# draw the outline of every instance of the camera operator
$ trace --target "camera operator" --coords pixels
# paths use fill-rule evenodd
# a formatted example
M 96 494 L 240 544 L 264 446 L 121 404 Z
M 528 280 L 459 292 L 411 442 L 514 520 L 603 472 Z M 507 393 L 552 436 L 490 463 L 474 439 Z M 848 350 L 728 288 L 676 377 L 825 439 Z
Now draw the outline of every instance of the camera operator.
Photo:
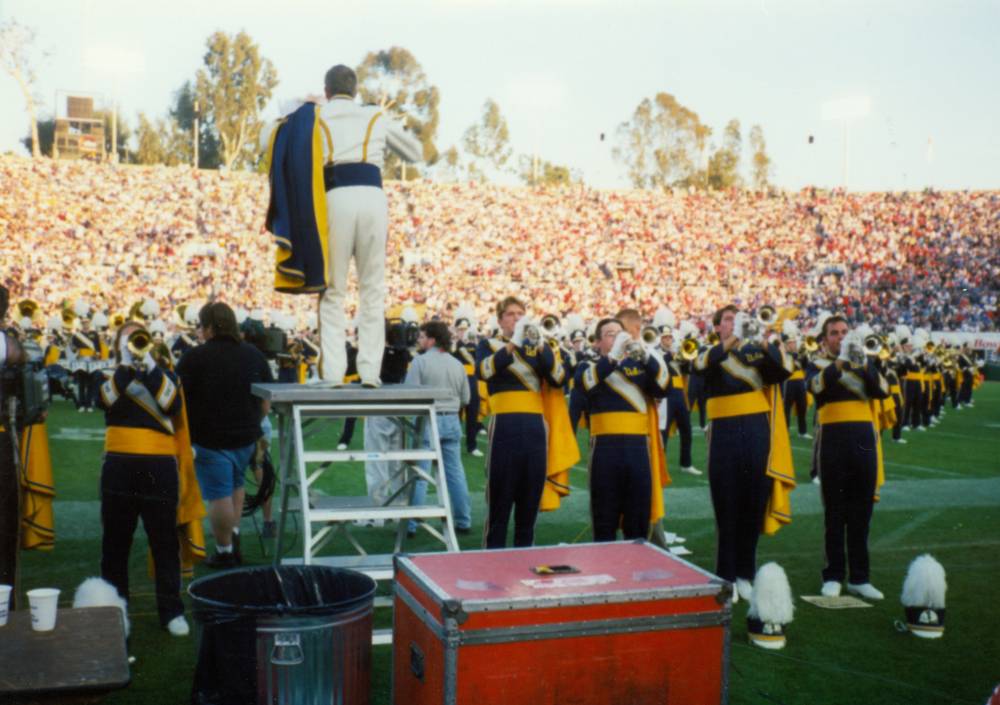
M 386 344 L 382 359 L 380 378 L 381 384 L 398 384 L 403 382 L 409 364 L 412 359 L 411 349 L 416 345 L 417 325 L 397 319 L 387 319 L 385 323 L 386 331 Z M 403 479 L 400 470 L 402 464 L 398 461 L 366 461 L 365 472 L 368 494 L 377 506 L 384 505 L 401 487 Z M 366 417 L 364 424 L 364 448 L 369 451 L 384 451 L 402 448 L 403 440 L 402 428 L 392 419 L 387 417 Z M 396 502 L 404 502 L 406 498 L 401 497 Z

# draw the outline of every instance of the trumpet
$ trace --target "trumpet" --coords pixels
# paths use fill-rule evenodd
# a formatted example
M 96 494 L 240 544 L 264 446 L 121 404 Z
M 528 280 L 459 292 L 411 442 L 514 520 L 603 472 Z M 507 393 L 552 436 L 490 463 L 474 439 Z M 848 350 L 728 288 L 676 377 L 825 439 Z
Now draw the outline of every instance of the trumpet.
M 18 312 L 19 319 L 27 318 L 33 321 L 39 309 L 39 305 L 36 301 L 29 299 L 24 299 L 26 300 L 19 301 L 16 307 Z
M 139 367 L 143 367 L 146 355 L 152 352 L 154 347 L 154 342 L 149 332 L 144 329 L 140 328 L 131 332 L 126 339 L 126 346 L 128 351 L 132 357 L 134 364 Z
M 768 329 L 775 325 L 778 321 L 778 315 L 777 311 L 773 306 L 765 305 L 760 308 L 757 313 L 757 320 L 763 329 Z
M 541 331 L 547 338 L 555 338 L 559 336 L 560 332 L 560 319 L 556 316 L 552 314 L 548 314 L 543 317 L 540 324 Z
M 533 324 L 525 325 L 524 332 L 524 343 L 526 347 L 535 348 L 539 345 L 542 339 L 542 333 L 540 328 Z
M 707 337 L 706 341 L 709 346 L 713 346 L 717 345 L 720 341 L 720 337 L 718 333 L 714 332 L 709 333 Z
M 865 336 L 863 340 L 862 345 L 866 356 L 877 356 L 881 358 L 882 349 L 886 349 L 881 337 L 875 334 Z
M 629 359 L 636 361 L 644 361 L 647 356 L 647 350 L 642 341 L 632 340 L 625 345 L 624 356 Z
M 680 353 L 680 357 L 685 360 L 692 361 L 697 357 L 699 347 L 697 341 L 693 338 L 686 338 L 681 342 Z
M 936 349 L 935 345 L 932 341 L 928 340 L 924 346 L 924 352 L 930 354 L 934 353 Z
M 642 329 L 641 336 L 642 342 L 648 345 L 653 345 L 660 339 L 660 331 L 654 326 L 646 326 Z
M 810 353 L 815 353 L 819 348 L 819 344 L 817 338 L 814 336 L 809 335 L 804 338 L 803 345 L 805 352 Z

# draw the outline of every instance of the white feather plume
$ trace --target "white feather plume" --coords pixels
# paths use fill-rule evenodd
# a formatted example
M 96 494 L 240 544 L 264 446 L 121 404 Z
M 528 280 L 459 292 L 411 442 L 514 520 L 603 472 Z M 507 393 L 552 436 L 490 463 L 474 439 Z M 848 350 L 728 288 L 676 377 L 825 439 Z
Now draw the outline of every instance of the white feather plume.
M 73 608 L 98 607 L 110 606 L 119 608 L 122 613 L 126 638 L 129 634 L 130 628 L 127 609 L 127 601 L 119 595 L 116 588 L 108 582 L 98 577 L 90 577 L 83 581 L 77 588 L 74 595 Z
M 146 298 L 140 307 L 140 313 L 147 319 L 157 316 L 160 312 L 160 308 L 158 303 L 154 299 Z
M 776 562 L 771 562 L 759 567 L 754 582 L 748 615 L 758 619 L 765 623 L 784 625 L 790 623 L 793 618 L 794 608 L 789 581 L 784 570 Z
M 659 307 L 654 315 L 652 325 L 658 328 L 665 326 L 669 326 L 670 328 L 674 328 L 676 324 L 676 318 L 673 312 L 668 307 Z
M 820 310 L 817 315 L 815 324 L 811 334 L 814 336 L 818 336 L 822 333 L 823 323 L 831 316 L 835 314 L 827 310 Z
M 85 318 L 89 315 L 90 309 L 89 304 L 85 301 L 81 299 L 77 299 L 74 303 L 73 310 L 76 315 L 81 318 Z
M 51 330 L 61 330 L 63 327 L 63 323 L 61 317 L 58 315 L 53 315 L 48 319 L 46 327 Z
M 473 307 L 467 304 L 461 304 L 455 308 L 454 317 L 456 322 L 460 319 L 464 319 L 468 321 L 470 326 L 475 326 L 477 318 Z
M 247 310 L 241 307 L 236 307 L 234 310 L 234 314 L 238 325 L 242 325 L 245 321 L 248 318 L 249 314 Z M 187 315 L 184 316 L 187 318 Z
M 698 333 L 698 328 L 691 320 L 686 320 L 681 323 L 679 330 L 679 338 L 697 337 Z
M 870 335 L 874 334 L 873 328 L 867 323 L 859 324 L 855 330 L 859 338 L 862 339 Z
M 799 336 L 799 326 L 792 320 L 785 320 L 782 325 L 782 334 L 789 338 L 795 338 Z
M 249 318 L 253 320 L 263 322 L 265 319 L 265 313 L 263 309 L 258 308 L 250 311 Z
M 153 321 L 149 324 L 148 329 L 150 334 L 160 333 L 165 335 L 167 330 L 165 323 L 161 320 L 158 319 Z
M 407 322 L 418 322 L 418 316 L 416 310 L 411 306 L 405 306 L 402 310 L 400 317 L 402 321 Z
M 94 314 L 92 320 L 92 324 L 97 328 L 103 328 L 108 326 L 109 322 L 107 317 L 103 312 L 98 312 Z
M 316 311 L 309 311 L 305 314 L 304 321 L 305 327 L 310 330 L 316 329 L 318 326 L 318 316 Z
M 904 606 L 911 607 L 928 607 L 936 609 L 945 609 L 945 596 L 947 587 L 945 571 L 942 565 L 929 554 L 922 554 L 911 562 L 904 580 L 901 601 Z
M 894 331 L 896 336 L 899 340 L 906 339 L 910 339 L 912 336 L 909 327 L 903 324 L 900 324 L 896 326 Z
M 201 304 L 196 304 L 192 302 L 186 306 L 184 320 L 189 325 L 197 325 L 199 313 L 202 306 Z

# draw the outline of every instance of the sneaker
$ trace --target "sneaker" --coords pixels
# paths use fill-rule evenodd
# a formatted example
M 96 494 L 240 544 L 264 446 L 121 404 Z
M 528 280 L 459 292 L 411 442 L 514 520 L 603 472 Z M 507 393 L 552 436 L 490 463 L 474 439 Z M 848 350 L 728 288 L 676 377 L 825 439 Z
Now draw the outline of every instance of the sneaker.
M 799 434 L 799 437 L 803 439 L 813 439 L 813 435 L 808 433 L 801 433 L 803 434 Z
M 78 413 L 85 413 L 85 407 L 78 407 L 77 409 Z
M 752 583 L 746 579 L 737 579 L 736 584 L 737 592 L 741 598 L 749 602 L 751 599 L 753 591 Z
M 927 431 L 927 427 L 923 426 L 918 426 L 917 429 L 918 431 L 925 432 Z
M 179 637 L 189 636 L 190 628 L 184 616 L 182 615 L 178 615 L 169 622 L 166 628 L 172 636 Z
M 893 443 L 894 442 L 898 444 L 907 444 L 908 442 L 907 440 L 900 438 L 898 439 L 893 439 Z
M 841 593 L 841 583 L 837 581 L 825 581 L 822 586 L 821 590 L 821 594 L 826 597 L 839 597 Z
M 455 533 L 458 535 L 470 535 L 472 530 L 471 527 L 455 527 Z
M 883 593 L 874 587 L 871 583 L 855 584 L 848 583 L 847 588 L 848 592 L 867 599 L 874 600 L 880 600 L 884 599 Z
M 478 432 L 478 435 L 487 436 L 488 434 L 486 430 L 486 429 L 481 428 Z
M 272 520 L 273 521 L 264 521 L 261 532 L 261 538 L 266 539 L 271 539 L 276 537 L 277 533 L 277 529 L 276 522 Z
M 903 425 L 901 428 L 902 431 L 907 432 L 912 430 L 910 426 L 908 425 Z
M 817 485 L 817 486 L 821 484 L 819 476 L 817 475 L 812 478 L 812 484 Z
M 341 442 L 342 443 L 338 443 L 337 448 L 338 451 L 343 451 L 348 449 L 348 444 Z
M 484 453 L 480 450 L 477 448 L 471 451 L 470 454 L 474 457 L 480 458 L 484 457 Z
M 366 389 L 378 389 L 381 385 L 381 381 L 378 379 L 366 379 L 361 381 L 361 386 Z
M 89 413 L 93 413 L 94 411 L 94 407 L 87 407 L 87 412 Z
M 204 561 L 204 565 L 212 569 L 223 570 L 239 567 L 235 556 L 232 552 L 222 553 L 216 551 Z
M 731 595 L 731 603 L 734 605 L 738 603 L 740 598 L 738 589 L 734 588 Z
M 702 475 L 702 471 L 701 471 L 696 468 L 692 466 L 685 466 L 687 467 L 682 466 L 681 471 L 688 474 L 698 476 Z

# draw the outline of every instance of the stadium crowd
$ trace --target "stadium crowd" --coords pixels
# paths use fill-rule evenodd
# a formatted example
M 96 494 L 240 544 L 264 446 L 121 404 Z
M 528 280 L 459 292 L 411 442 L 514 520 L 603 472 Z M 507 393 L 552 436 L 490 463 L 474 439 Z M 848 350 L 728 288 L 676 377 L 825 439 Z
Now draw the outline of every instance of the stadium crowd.
M 701 319 L 722 302 L 800 306 L 807 318 L 825 308 L 890 326 L 900 323 L 940 330 L 994 330 L 1000 327 L 1000 192 L 851 193 L 804 190 L 795 193 L 598 191 L 579 186 L 568 189 L 532 189 L 468 183 L 388 183 L 390 214 L 388 272 L 389 304 L 413 302 L 447 318 L 459 302 L 474 306 L 484 323 L 496 301 L 514 291 L 531 303 L 535 314 L 576 312 L 588 318 L 629 305 L 648 315 L 665 304 L 683 318 Z M 180 303 L 201 302 L 217 294 L 241 307 L 285 310 L 300 318 L 315 308 L 314 298 L 277 295 L 272 288 L 273 249 L 263 226 L 269 191 L 264 175 L 160 167 L 117 166 L 0 156 L 0 276 L 14 299 L 35 298 L 49 317 L 64 299 L 82 298 L 110 313 L 125 310 L 142 297 L 153 297 L 165 311 Z

